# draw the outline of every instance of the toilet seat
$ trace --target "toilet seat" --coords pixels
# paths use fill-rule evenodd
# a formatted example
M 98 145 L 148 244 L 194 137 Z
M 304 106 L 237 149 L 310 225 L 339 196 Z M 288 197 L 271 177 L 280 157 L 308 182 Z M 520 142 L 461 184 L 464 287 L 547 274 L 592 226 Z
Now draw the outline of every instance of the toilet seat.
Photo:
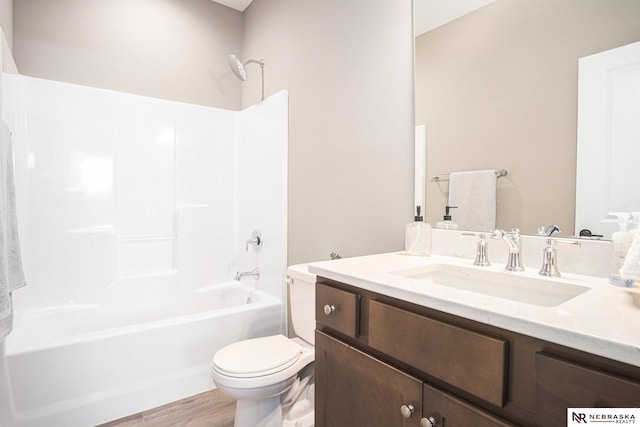
M 271 348 L 259 346 L 260 340 L 253 344 L 247 344 L 243 341 L 232 344 L 218 351 L 214 357 L 211 370 L 211 375 L 214 382 L 219 388 L 225 389 L 234 396 L 251 392 L 256 392 L 261 388 L 274 388 L 285 387 L 285 382 L 289 386 L 293 383 L 296 374 L 303 368 L 314 361 L 315 357 L 314 347 L 307 344 L 296 338 L 289 339 L 281 335 L 277 336 L 265 337 L 267 344 L 272 343 L 271 347 L 275 348 L 275 341 L 283 345 L 276 346 L 282 349 L 295 349 L 294 355 L 288 354 L 284 351 L 285 356 L 273 357 L 271 367 L 264 371 L 256 370 L 256 364 L 243 369 L 235 365 L 235 362 L 229 360 L 237 355 L 237 351 L 241 350 L 255 359 L 259 359 L 264 348 Z M 255 371 L 250 373 L 227 372 L 226 369 L 238 371 Z M 218 358 L 218 353 L 224 354 Z M 278 350 L 274 350 L 278 354 Z
M 271 375 L 286 369 L 295 364 L 304 350 L 302 346 L 282 335 L 274 335 L 241 341 L 227 346 L 216 353 L 214 357 L 214 369 L 225 376 L 240 378 L 250 378 Z

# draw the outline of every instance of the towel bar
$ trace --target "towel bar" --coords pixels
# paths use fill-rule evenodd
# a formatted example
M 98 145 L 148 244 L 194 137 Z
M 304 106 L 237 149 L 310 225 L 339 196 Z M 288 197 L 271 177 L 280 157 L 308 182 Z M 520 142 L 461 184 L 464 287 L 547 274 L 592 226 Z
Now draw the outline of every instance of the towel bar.
M 434 175 L 432 176 L 432 180 L 438 182 L 443 180 L 447 180 L 449 178 L 450 174 L 437 174 L 439 175 Z M 508 174 L 508 170 L 504 168 L 500 169 L 496 169 L 495 171 L 496 177 L 497 178 L 509 175 Z

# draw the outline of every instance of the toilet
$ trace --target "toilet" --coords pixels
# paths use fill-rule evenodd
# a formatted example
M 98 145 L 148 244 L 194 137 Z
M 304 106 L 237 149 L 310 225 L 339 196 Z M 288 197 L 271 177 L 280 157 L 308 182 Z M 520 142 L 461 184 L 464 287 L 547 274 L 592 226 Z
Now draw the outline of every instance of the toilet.
M 245 340 L 228 345 L 216 352 L 211 370 L 211 376 L 218 389 L 228 396 L 237 399 L 234 427 L 313 427 L 314 423 L 314 370 L 315 294 L 315 276 L 307 271 L 307 263 L 288 267 L 287 278 L 291 317 L 291 325 L 297 337 L 289 339 L 283 335 L 275 335 Z

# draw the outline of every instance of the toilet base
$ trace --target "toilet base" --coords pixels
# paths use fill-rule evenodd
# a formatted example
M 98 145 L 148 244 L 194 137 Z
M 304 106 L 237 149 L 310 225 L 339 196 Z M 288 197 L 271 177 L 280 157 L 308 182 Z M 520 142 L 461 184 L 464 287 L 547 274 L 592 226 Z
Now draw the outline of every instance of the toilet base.
M 236 406 L 234 427 L 283 427 L 281 399 L 279 395 L 260 400 L 238 400 Z
M 311 364 L 301 371 L 297 381 L 292 388 L 293 394 L 287 402 L 288 404 L 283 403 L 283 427 L 314 427 L 315 421 L 314 401 L 315 399 L 315 384 L 314 375 L 315 369 L 313 364 Z

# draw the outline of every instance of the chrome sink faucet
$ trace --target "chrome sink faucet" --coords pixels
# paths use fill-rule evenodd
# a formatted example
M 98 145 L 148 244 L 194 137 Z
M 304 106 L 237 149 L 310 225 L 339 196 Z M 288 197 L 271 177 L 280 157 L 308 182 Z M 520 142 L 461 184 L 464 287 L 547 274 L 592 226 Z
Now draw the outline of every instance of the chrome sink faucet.
M 252 277 L 256 279 L 257 281 L 260 277 L 260 274 L 258 268 L 256 268 L 251 271 L 247 272 L 240 272 L 238 271 L 236 275 L 234 280 L 240 280 L 244 277 Z
M 522 240 L 519 229 L 515 228 L 510 233 L 503 230 L 499 229 L 492 231 L 490 237 L 497 240 L 502 240 L 506 242 L 509 248 L 509 254 L 507 264 L 505 269 L 509 271 L 523 271 L 524 269 L 521 262 Z

